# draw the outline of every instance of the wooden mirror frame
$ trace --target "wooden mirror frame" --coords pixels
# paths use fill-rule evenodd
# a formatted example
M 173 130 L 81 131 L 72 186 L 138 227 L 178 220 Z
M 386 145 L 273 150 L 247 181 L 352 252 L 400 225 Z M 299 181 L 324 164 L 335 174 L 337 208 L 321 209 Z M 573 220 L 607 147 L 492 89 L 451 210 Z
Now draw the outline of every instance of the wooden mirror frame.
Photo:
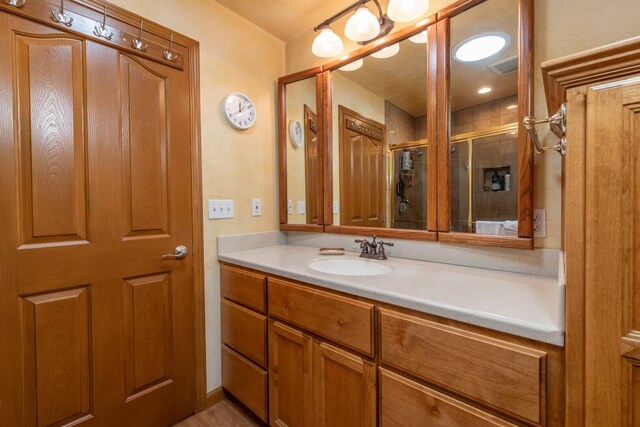
M 450 231 L 451 214 L 450 145 L 450 19 L 488 0 L 462 0 L 438 12 L 437 32 L 438 36 L 438 95 L 438 130 L 437 134 L 438 156 L 438 240 L 442 242 L 474 244 L 479 245 L 525 249 L 533 249 L 533 169 L 534 163 L 532 142 L 523 124 L 523 119 L 533 111 L 533 47 L 534 9 L 533 0 L 519 0 L 518 25 L 518 121 L 518 236 L 485 235 Z
M 519 0 L 518 75 L 518 236 L 482 235 L 450 231 L 450 110 L 449 92 L 450 70 L 450 49 L 449 30 L 451 18 L 487 0 L 461 0 L 418 22 L 386 36 L 367 46 L 360 48 L 322 66 L 280 78 L 278 82 L 280 189 L 280 229 L 284 231 L 313 231 L 343 234 L 370 235 L 397 238 L 525 249 L 533 249 L 533 167 L 534 163 L 532 142 L 523 125 L 523 119 L 533 111 L 533 49 L 534 7 L 533 0 Z M 382 48 L 402 41 L 425 30 L 428 31 L 428 72 L 426 77 L 427 93 L 436 95 L 427 97 L 427 141 L 436 141 L 428 144 L 427 188 L 428 196 L 427 230 L 357 227 L 333 225 L 333 214 L 332 157 L 332 99 L 331 72 L 351 62 L 365 57 Z M 318 118 L 320 131 L 319 158 L 322 168 L 323 206 L 318 209 L 323 218 L 323 225 L 287 224 L 286 169 L 286 123 L 285 84 L 307 78 L 316 75 L 317 100 Z
M 326 131 L 323 102 L 325 92 L 322 67 L 317 67 L 279 78 L 278 83 L 278 151 L 279 173 L 279 211 L 280 229 L 284 231 L 301 231 L 324 232 L 324 216 L 323 212 L 324 190 L 324 175 L 323 171 L 325 162 L 324 157 L 326 145 L 324 141 L 325 129 Z M 317 155 L 318 159 L 318 195 L 317 200 L 318 224 L 288 224 L 287 171 L 287 153 L 288 135 L 286 111 L 286 85 L 311 78 L 315 78 L 316 88 L 316 100 L 318 151 Z

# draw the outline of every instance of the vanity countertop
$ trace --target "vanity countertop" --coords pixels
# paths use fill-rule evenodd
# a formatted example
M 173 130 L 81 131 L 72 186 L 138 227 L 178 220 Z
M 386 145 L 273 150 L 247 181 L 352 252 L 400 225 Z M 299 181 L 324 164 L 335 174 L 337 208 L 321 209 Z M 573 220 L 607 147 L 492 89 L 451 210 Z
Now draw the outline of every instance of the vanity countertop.
M 564 346 L 565 290 L 563 279 L 478 268 L 390 257 L 387 261 L 376 261 L 389 266 L 393 269 L 390 273 L 376 276 L 344 276 L 318 272 L 308 267 L 309 261 L 328 258 L 319 254 L 317 248 L 282 244 L 254 249 L 218 254 L 218 260 L 322 287 L 395 305 L 479 326 L 560 346 Z M 358 254 L 348 252 L 334 257 L 358 258 Z

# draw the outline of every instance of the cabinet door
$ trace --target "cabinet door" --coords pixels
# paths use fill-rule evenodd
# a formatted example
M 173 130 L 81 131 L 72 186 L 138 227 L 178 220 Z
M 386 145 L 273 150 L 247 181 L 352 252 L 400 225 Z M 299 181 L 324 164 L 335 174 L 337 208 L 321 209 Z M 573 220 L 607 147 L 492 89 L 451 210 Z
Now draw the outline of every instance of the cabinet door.
M 345 427 L 376 426 L 376 370 L 373 364 L 357 356 L 325 343 L 314 342 L 314 397 L 316 408 L 316 421 L 318 426 Z
M 312 389 L 311 385 L 312 351 L 312 340 L 300 331 L 284 325 L 278 322 L 270 321 L 269 326 L 269 397 L 270 425 L 294 427 L 311 425 L 311 408 Z

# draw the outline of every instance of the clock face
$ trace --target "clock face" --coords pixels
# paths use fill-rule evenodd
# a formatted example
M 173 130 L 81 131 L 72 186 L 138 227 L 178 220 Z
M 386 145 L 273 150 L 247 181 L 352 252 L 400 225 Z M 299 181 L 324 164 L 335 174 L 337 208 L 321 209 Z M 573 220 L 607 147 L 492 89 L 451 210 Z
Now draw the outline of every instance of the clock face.
M 256 112 L 255 107 L 251 100 L 245 95 L 238 93 L 233 93 L 228 95 L 223 102 L 223 113 L 226 119 L 231 126 L 238 129 L 248 129 L 255 123 L 256 117 Z
M 302 130 L 302 126 L 298 120 L 292 120 L 289 125 L 289 132 L 291 143 L 296 149 L 302 146 L 303 135 Z

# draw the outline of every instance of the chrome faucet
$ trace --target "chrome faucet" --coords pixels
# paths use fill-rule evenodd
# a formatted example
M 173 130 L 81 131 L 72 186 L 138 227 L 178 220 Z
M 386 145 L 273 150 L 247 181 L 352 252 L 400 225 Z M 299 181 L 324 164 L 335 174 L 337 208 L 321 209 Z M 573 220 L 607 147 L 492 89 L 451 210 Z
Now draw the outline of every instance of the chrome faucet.
M 376 237 L 374 234 L 372 242 L 370 242 L 366 239 L 356 239 L 355 242 L 360 244 L 361 253 L 360 257 L 373 259 L 384 260 L 389 259 L 386 255 L 384 246 L 393 246 L 395 244 L 381 241 L 376 242 Z

